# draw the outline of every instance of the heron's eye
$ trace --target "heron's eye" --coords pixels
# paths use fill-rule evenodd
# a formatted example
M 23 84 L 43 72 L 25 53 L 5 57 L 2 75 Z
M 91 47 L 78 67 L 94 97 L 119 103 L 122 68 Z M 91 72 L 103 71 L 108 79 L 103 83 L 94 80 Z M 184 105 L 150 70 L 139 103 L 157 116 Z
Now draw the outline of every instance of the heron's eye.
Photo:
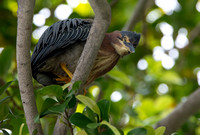
M 123 37 L 123 42 L 127 42 L 130 43 L 129 38 L 126 36 Z

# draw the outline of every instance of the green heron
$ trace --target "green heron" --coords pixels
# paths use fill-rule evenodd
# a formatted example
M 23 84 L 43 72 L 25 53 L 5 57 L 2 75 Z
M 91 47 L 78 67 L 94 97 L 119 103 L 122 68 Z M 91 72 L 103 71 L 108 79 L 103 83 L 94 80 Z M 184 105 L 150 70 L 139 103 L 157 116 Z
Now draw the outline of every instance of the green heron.
M 58 84 L 62 85 L 62 84 L 70 82 L 80 56 L 82 52 L 88 36 L 90 29 L 92 25 L 92 20 L 82 19 L 78 19 L 69 19 L 60 21 L 55 23 L 46 30 L 41 37 L 38 42 L 33 52 L 31 60 L 32 74 L 34 79 L 35 79 L 41 84 L 45 86 L 53 84 Z M 103 41 L 99 51 L 93 67 L 86 83 L 86 86 L 99 77 L 103 75 L 112 69 L 117 63 L 120 58 L 128 54 L 135 52 L 135 49 L 140 39 L 140 35 L 134 32 L 124 31 L 115 31 L 111 33 L 106 33 Z

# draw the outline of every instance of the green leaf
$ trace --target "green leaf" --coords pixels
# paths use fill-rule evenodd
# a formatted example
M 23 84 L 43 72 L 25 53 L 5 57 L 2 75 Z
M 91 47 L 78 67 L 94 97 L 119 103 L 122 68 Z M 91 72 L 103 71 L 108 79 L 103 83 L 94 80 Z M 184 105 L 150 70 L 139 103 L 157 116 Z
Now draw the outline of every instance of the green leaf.
M 11 97 L 12 96 L 8 96 L 0 100 L 0 104 L 7 100 L 7 99 Z
M 73 108 L 76 104 L 76 99 L 75 95 L 72 95 L 72 97 L 70 101 L 69 102 L 68 106 L 69 108 Z
M 69 120 L 70 122 L 77 126 L 81 128 L 87 128 L 87 126 L 89 123 L 93 123 L 90 119 L 83 114 L 79 113 L 76 113 L 72 114 L 72 115 Z
M 147 131 L 147 135 L 155 135 L 155 131 L 154 130 L 151 126 L 146 126 L 144 127 Z
M 63 90 L 61 86 L 57 85 L 52 85 L 44 87 L 43 88 L 36 91 L 36 94 L 42 96 L 48 95 L 53 96 L 59 97 L 62 96 L 63 92 Z
M 101 115 L 101 119 L 104 120 L 108 121 L 109 123 L 109 117 L 110 105 L 110 101 L 108 100 L 102 100 L 97 103 L 97 104 L 100 110 Z
M 47 98 L 44 102 L 41 109 L 40 114 L 42 114 L 46 111 L 51 107 L 57 103 L 57 101 L 55 101 L 55 100 L 51 98 Z M 43 117 L 42 115 L 41 117 Z
M 0 76 L 6 76 L 8 72 L 8 70 L 9 70 L 14 57 L 14 48 L 12 47 L 5 47 L 1 53 L 0 54 L 0 66 L 1 64 L 0 69 Z
M 166 128 L 163 126 L 159 127 L 155 130 L 155 135 L 163 135 L 165 131 Z
M 6 89 L 10 86 L 13 81 L 10 81 L 8 82 L 4 85 L 0 87 L 0 96 L 3 94 Z
M 147 130 L 144 128 L 136 128 L 132 130 L 127 133 L 127 135 L 147 135 Z
M 67 107 L 69 102 L 70 101 L 72 97 L 70 97 L 67 99 L 66 100 L 64 103 L 57 105 L 54 106 L 49 108 L 48 110 L 53 113 L 63 113 Z
M 93 112 L 90 108 L 86 106 L 83 111 L 83 114 L 88 117 L 88 118 L 94 122 L 96 122 L 96 115 L 97 117 L 96 113 Z
M 120 82 L 125 85 L 130 86 L 131 85 L 131 81 L 127 75 L 123 72 L 115 68 L 109 72 L 108 73 L 109 76 L 115 80 Z
M 80 81 L 76 81 L 73 85 L 71 90 L 73 91 L 77 91 L 80 87 L 82 82 Z
M 77 99 L 87 106 L 93 111 L 99 115 L 100 117 L 100 110 L 96 103 L 95 104 L 95 100 L 94 102 L 91 98 L 81 95 L 76 96 Z
M 112 130 L 115 135 L 120 135 L 120 132 L 116 129 L 118 128 L 116 128 L 112 125 L 106 121 L 104 120 L 99 124 L 104 125 L 106 125 Z
M 101 123 L 91 123 L 87 124 L 87 127 L 91 129 L 93 129 L 97 128 L 100 124 Z
M 52 106 L 49 108 L 48 109 L 44 108 L 46 110 L 42 111 L 44 112 L 40 114 L 40 118 L 46 116 L 44 115 L 53 114 L 58 114 L 63 113 L 68 106 L 69 102 L 70 101 L 72 97 L 68 97 L 64 103 Z M 54 103 L 53 99 L 50 104 L 49 105 L 49 106 L 53 104 Z
M 79 131 L 78 130 L 77 135 L 89 135 L 83 130 Z
M 0 104 L 0 111 L 1 109 L 0 114 L 0 121 L 2 121 L 6 119 L 9 114 L 9 106 L 6 104 Z

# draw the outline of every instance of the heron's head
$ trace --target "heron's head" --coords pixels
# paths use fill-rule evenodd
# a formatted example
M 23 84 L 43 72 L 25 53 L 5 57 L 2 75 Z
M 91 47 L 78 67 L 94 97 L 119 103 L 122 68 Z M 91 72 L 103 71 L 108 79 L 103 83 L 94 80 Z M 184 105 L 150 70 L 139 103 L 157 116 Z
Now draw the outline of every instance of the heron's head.
M 111 42 L 112 42 L 112 44 L 116 51 L 120 56 L 124 56 L 128 54 L 133 53 L 135 52 L 135 48 L 136 48 L 139 42 L 140 38 L 140 34 L 135 33 L 137 32 L 125 31 L 116 31 L 111 34 L 113 34 Z

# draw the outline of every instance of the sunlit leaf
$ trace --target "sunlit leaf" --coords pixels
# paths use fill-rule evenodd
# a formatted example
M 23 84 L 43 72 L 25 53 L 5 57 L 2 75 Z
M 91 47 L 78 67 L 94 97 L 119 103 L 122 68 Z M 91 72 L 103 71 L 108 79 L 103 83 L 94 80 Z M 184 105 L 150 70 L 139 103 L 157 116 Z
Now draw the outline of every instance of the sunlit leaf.
M 156 110 L 161 111 L 161 110 L 165 110 L 171 108 L 173 105 L 174 107 L 175 102 L 173 98 L 174 97 L 172 97 L 168 95 L 165 95 L 158 97 L 155 102 L 155 104 L 154 102 Z
M 100 110 L 98 106 L 95 102 L 95 100 L 94 102 L 91 98 L 81 95 L 76 96 L 77 99 L 87 106 L 93 111 L 99 115 L 100 117 Z
M 77 135 L 89 135 L 83 130 L 79 131 L 78 130 Z
M 85 17 L 89 16 L 93 16 L 94 14 L 94 13 L 89 3 L 82 3 L 80 4 L 73 10 L 82 16 Z
M 155 131 L 154 130 L 151 126 L 146 126 L 144 127 L 147 131 L 147 135 L 155 135 Z
M 166 128 L 163 126 L 159 127 L 155 130 L 155 135 L 163 135 L 165 131 Z

